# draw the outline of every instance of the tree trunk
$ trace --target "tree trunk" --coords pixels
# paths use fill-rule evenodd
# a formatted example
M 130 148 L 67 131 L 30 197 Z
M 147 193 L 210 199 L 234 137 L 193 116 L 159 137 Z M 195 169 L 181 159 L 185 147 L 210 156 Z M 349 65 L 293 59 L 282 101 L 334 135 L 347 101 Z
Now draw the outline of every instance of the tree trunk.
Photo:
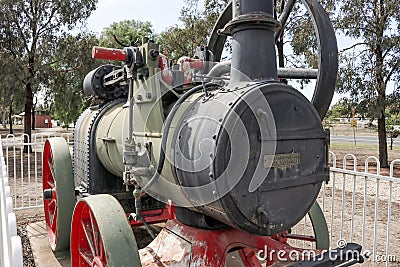
M 393 150 L 393 137 L 391 134 L 390 141 L 390 150 Z
M 29 141 L 30 143 L 32 133 L 31 128 L 31 121 L 33 101 L 33 95 L 31 82 L 26 84 L 25 104 L 24 127 L 24 132 L 26 135 L 24 138 L 24 142 L 28 143 Z M 24 152 L 26 153 L 31 150 L 31 146 L 25 146 L 24 148 Z
M 279 68 L 283 68 L 285 67 L 284 48 L 284 32 L 282 29 L 282 32 L 277 42 L 276 43 L 278 55 L 278 66 Z M 282 13 L 284 9 L 285 3 L 283 0 L 281 3 L 280 9 L 281 13 Z M 282 82 L 287 84 L 289 82 L 285 79 L 281 79 L 281 83 Z M 275 7 L 276 5 L 276 0 L 275 2 Z
M 387 143 L 386 122 L 385 114 L 386 104 L 386 85 L 384 81 L 385 80 L 383 75 L 384 71 L 384 63 L 383 42 L 384 30 L 383 25 L 376 25 L 377 39 L 373 41 L 376 42 L 375 54 L 376 58 L 376 62 L 375 73 L 377 89 L 378 96 L 377 109 L 381 115 L 378 118 L 378 128 L 379 150 L 379 160 L 382 168 L 389 168 L 388 161 Z M 378 8 L 383 8 L 383 6 L 379 6 L 375 1 L 376 12 L 376 16 L 380 19 L 382 18 L 382 15 Z
M 7 113 L 5 109 L 2 111 L 2 119 L 1 117 L 2 122 L 1 122 L 3 126 L 4 129 L 6 129 L 6 121 Z
M 378 120 L 378 129 L 379 149 L 379 160 L 382 168 L 389 168 L 388 161 L 387 143 L 385 121 L 385 116 L 383 112 L 382 112 L 381 116 Z
M 36 117 L 35 116 L 35 105 L 33 105 L 32 108 L 32 116 L 31 114 L 32 118 L 32 130 L 35 130 Z
M 26 84 L 25 99 L 25 103 L 24 110 L 25 114 L 24 119 L 24 133 L 26 134 L 24 138 L 26 142 L 30 142 L 32 139 L 32 118 L 33 96 L 33 83 L 35 75 L 34 67 L 35 59 L 35 53 L 34 51 L 36 47 L 36 42 L 34 41 L 32 45 L 32 48 L 29 54 L 28 59 L 28 64 L 29 62 L 28 68 L 29 76 Z M 26 153 L 31 150 L 31 146 L 29 145 L 24 147 L 24 152 Z
M 11 101 L 9 108 L 9 119 L 10 129 L 9 133 L 12 134 L 13 134 L 13 125 L 12 114 L 13 110 L 12 109 L 13 101 Z
M 276 43 L 278 54 L 278 66 L 279 68 L 283 68 L 285 67 L 284 52 L 284 48 L 283 31 L 282 34 L 279 39 L 280 40 Z M 283 83 L 287 84 L 288 82 L 288 80 L 286 79 L 281 79 L 280 81 Z

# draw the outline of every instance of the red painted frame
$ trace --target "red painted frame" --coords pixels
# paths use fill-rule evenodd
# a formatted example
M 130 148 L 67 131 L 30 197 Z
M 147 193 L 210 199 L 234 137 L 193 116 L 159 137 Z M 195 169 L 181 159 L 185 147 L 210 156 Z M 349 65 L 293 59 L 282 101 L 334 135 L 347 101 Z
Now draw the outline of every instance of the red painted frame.
M 150 224 L 154 224 L 169 221 L 167 220 L 174 219 L 175 217 L 174 208 L 173 204 L 168 203 L 165 208 L 161 209 L 153 210 L 142 211 L 141 214 L 146 222 L 146 223 Z M 143 224 L 142 220 L 138 221 L 133 220 L 131 221 L 130 222 L 131 226 L 142 226 Z M 129 214 L 126 215 L 129 216 Z
M 190 262 L 189 266 L 209 266 L 218 267 L 226 266 L 226 260 L 229 252 L 238 251 L 241 258 L 246 267 L 261 267 L 262 265 L 256 256 L 259 251 L 267 252 L 267 256 L 273 256 L 266 259 L 266 265 L 269 266 L 285 258 L 287 264 L 291 263 L 290 256 L 293 251 L 301 253 L 304 250 L 290 246 L 287 242 L 286 232 L 278 235 L 270 236 L 262 236 L 252 235 L 233 228 L 228 228 L 216 230 L 208 230 L 191 227 L 183 224 L 176 220 L 169 220 L 163 230 L 170 234 L 181 237 L 179 242 L 190 243 L 190 250 L 178 261 L 186 266 Z M 167 250 L 160 249 L 160 251 L 166 251 L 164 255 L 160 254 L 155 255 L 151 258 L 145 256 L 149 249 L 145 248 L 139 251 L 142 259 L 141 266 L 161 266 L 158 264 L 163 264 L 163 258 L 167 263 L 171 253 Z M 163 238 L 167 238 L 165 234 L 160 234 L 153 242 L 162 246 L 168 246 L 168 242 L 164 242 Z M 181 247 L 185 247 L 185 244 L 181 243 Z M 284 252 L 283 256 L 277 252 Z M 148 247 L 152 247 L 151 243 Z

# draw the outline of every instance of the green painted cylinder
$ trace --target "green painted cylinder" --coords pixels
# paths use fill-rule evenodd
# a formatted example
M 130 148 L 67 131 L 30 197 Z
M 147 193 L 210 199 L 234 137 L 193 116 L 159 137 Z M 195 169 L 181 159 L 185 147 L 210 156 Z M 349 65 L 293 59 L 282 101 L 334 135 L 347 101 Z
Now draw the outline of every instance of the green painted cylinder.
M 128 132 L 127 123 L 124 122 L 129 109 L 122 104 L 111 107 L 102 117 L 101 116 L 96 132 L 96 147 L 97 155 L 102 164 L 108 171 L 117 176 L 121 177 L 124 171 L 123 156 L 123 136 L 128 136 L 124 132 Z

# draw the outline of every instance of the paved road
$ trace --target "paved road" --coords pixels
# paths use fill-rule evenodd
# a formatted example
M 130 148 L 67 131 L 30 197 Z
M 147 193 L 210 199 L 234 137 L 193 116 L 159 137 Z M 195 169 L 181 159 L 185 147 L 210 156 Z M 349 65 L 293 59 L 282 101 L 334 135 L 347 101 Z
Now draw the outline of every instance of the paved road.
M 378 139 L 377 137 L 369 136 L 357 136 L 356 134 L 356 142 L 359 144 L 378 144 Z M 331 142 L 340 143 L 354 143 L 354 139 L 353 136 L 347 136 L 331 135 Z M 400 145 L 400 139 L 394 139 L 393 145 Z M 387 139 L 388 144 L 390 144 L 390 138 Z

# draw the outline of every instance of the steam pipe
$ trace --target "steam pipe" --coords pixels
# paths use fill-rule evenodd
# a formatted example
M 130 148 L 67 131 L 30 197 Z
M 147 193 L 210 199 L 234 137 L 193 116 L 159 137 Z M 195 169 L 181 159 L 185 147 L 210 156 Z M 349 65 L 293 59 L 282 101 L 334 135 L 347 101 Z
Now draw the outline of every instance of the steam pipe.
M 295 68 L 278 68 L 277 72 L 278 78 L 283 79 L 317 79 L 318 77 L 318 69 Z M 231 69 L 231 61 L 225 61 L 219 63 L 214 66 L 206 76 L 211 77 L 222 77 L 222 76 L 230 73 Z M 212 80 L 212 78 L 208 78 L 208 82 Z
M 128 99 L 129 103 L 129 116 L 128 135 L 128 141 L 130 145 L 132 143 L 133 133 L 133 114 L 134 98 L 133 87 L 134 87 L 133 83 L 134 83 L 133 79 L 129 79 L 129 95 Z

